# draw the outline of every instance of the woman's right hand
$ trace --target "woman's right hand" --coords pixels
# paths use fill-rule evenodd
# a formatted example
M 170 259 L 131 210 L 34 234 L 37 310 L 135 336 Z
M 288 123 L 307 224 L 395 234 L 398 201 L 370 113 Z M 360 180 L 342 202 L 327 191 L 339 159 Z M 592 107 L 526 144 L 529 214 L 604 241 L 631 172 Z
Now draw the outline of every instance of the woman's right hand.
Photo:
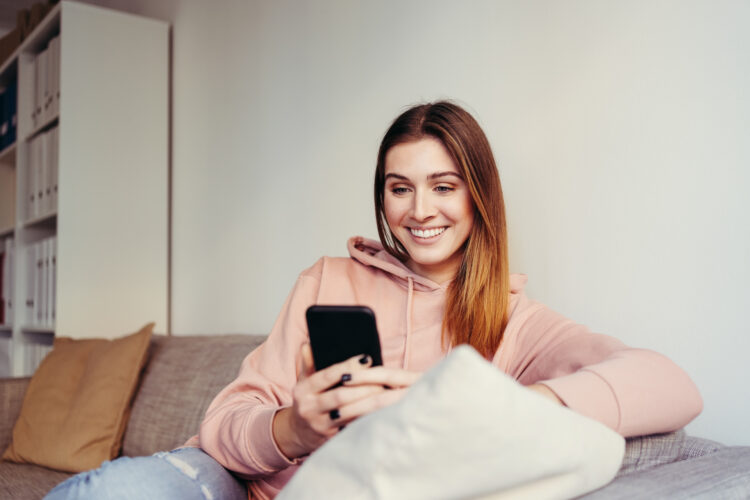
M 300 350 L 301 366 L 298 381 L 293 390 L 293 405 L 282 409 L 275 414 L 272 426 L 273 436 L 280 449 L 288 458 L 292 459 L 309 454 L 338 432 L 341 427 L 356 417 L 342 418 L 348 406 L 386 390 L 382 385 L 376 384 L 359 385 L 350 387 L 342 386 L 329 390 L 328 389 L 350 378 L 353 373 L 369 368 L 372 362 L 370 356 L 357 356 L 319 371 L 315 373 L 310 344 L 304 344 Z

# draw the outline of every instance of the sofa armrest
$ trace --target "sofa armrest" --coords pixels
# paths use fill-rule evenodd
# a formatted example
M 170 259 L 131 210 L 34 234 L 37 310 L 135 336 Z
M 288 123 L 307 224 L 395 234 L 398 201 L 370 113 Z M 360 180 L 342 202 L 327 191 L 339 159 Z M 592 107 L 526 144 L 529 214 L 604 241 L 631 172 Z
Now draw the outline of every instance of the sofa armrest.
M 30 378 L 0 378 L 0 454 L 2 454 L 11 442 L 13 428 L 21 410 L 23 400 Z

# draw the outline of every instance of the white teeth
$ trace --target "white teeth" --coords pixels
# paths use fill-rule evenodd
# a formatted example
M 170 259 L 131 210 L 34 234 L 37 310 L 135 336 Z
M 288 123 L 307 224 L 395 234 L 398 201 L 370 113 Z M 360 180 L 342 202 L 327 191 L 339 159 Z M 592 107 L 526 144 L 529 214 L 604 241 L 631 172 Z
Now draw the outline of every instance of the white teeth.
M 410 228 L 411 233 L 416 236 L 422 238 L 429 238 L 441 234 L 447 228 L 443 227 L 442 228 L 438 228 L 423 230 Z

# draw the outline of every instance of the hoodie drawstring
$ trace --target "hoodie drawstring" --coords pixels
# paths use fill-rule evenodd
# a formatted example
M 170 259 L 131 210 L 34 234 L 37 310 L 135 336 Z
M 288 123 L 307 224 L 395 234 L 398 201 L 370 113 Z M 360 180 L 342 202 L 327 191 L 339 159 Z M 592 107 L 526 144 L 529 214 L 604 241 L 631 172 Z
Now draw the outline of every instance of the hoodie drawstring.
M 410 354 L 410 348 L 412 324 L 412 309 L 413 303 L 414 281 L 412 277 L 408 275 L 407 279 L 408 283 L 408 289 L 406 311 L 406 333 L 403 368 L 408 370 L 408 365 Z

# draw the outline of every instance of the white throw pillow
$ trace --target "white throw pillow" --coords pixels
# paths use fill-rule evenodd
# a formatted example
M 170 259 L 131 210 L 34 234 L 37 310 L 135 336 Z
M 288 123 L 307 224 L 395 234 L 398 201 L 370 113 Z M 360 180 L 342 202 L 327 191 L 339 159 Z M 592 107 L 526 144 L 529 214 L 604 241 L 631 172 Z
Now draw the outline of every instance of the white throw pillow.
M 400 402 L 356 420 L 311 455 L 279 494 L 277 499 L 450 499 L 467 498 L 506 499 L 557 499 L 570 498 L 597 489 L 612 480 L 620 467 L 624 451 L 624 438 L 602 424 L 572 412 L 525 388 L 482 358 L 469 346 L 460 346 L 413 385 Z

